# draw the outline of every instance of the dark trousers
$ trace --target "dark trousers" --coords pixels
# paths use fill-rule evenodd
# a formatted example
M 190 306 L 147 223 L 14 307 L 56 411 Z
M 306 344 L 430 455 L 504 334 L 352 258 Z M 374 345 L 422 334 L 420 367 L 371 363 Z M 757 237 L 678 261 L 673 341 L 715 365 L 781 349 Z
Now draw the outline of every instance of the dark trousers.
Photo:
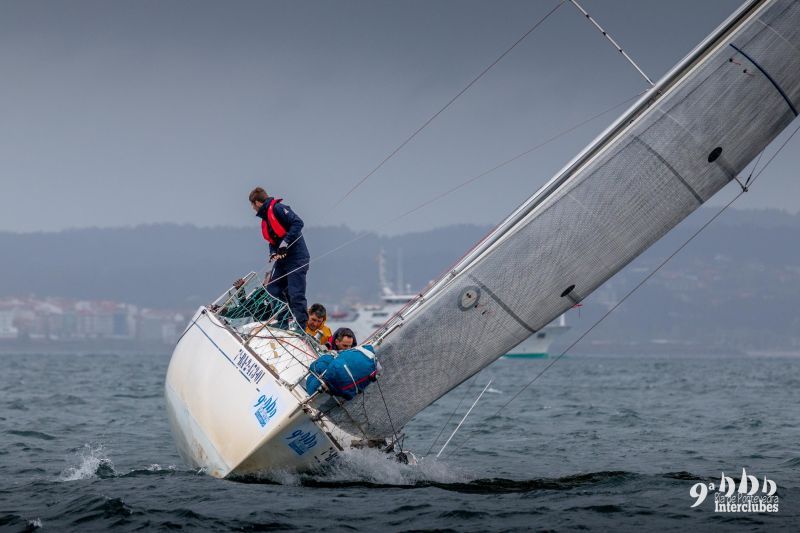
M 274 297 L 287 302 L 301 329 L 305 330 L 308 319 L 306 293 L 306 277 L 308 270 L 308 257 L 295 258 L 287 257 L 277 262 L 272 273 L 271 280 L 267 287 L 268 292 Z

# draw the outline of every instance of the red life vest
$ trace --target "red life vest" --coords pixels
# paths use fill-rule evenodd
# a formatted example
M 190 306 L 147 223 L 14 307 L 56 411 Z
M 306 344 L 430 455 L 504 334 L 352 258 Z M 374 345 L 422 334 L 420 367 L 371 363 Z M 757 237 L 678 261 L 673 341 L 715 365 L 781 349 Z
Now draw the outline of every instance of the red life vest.
M 281 199 L 274 199 L 273 197 L 267 209 L 267 219 L 262 219 L 262 234 L 265 239 L 274 246 L 278 246 L 279 242 L 287 234 L 287 230 L 280 223 L 274 213 L 274 208 L 276 204 L 282 201 Z

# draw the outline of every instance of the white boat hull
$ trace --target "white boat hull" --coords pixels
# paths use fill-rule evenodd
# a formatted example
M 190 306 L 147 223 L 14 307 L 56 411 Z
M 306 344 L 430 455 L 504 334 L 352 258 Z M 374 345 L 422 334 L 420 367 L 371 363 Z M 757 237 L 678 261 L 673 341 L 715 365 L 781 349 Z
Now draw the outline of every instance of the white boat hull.
M 310 470 L 333 459 L 351 437 L 323 419 L 313 420 L 318 414 L 309 403 L 302 385 L 291 386 L 302 381 L 312 357 L 303 348 L 305 341 L 282 331 L 278 332 L 259 326 L 262 333 L 245 344 L 241 337 L 222 323 L 217 317 L 202 307 L 195 315 L 175 348 L 167 373 L 165 394 L 170 424 L 180 453 L 188 463 L 216 477 L 247 475 L 278 468 Z

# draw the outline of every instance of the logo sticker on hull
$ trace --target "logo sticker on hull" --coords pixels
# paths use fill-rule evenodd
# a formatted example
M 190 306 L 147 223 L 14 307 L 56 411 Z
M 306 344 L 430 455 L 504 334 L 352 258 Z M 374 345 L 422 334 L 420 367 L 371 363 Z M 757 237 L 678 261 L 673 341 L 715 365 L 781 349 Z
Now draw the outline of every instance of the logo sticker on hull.
M 254 406 L 254 415 L 261 427 L 265 427 L 270 420 L 272 418 L 277 414 L 277 401 L 271 396 L 261 395 Z
M 317 436 L 310 432 L 305 432 L 300 429 L 297 429 L 290 435 L 286 437 L 288 446 L 294 450 L 298 455 L 302 455 L 309 450 L 317 445 Z

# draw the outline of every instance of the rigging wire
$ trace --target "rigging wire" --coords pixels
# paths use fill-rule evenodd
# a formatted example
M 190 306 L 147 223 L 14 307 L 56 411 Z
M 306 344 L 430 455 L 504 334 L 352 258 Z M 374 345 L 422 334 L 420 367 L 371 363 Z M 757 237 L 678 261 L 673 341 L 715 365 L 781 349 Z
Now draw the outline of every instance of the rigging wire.
M 743 186 L 746 190 L 749 186 L 753 177 L 753 175 L 759 164 L 763 155 L 765 150 L 762 149 L 748 177 Z
M 611 314 L 626 300 L 641 287 L 675 256 L 681 251 L 746 192 L 748 188 L 743 188 L 711 218 L 707 221 L 671 254 L 633 288 L 618 302 L 602 316 L 587 330 L 582 334 L 537 374 L 494 413 L 483 420 L 484 423 L 498 415 L 549 369 Z M 800 129 L 800 122 L 797 127 L 768 160 L 759 172 L 755 176 L 750 182 L 751 186 Z M 448 458 L 457 453 L 472 438 L 472 434 L 459 444 L 454 451 L 447 455 Z
M 641 92 L 624 100 L 573 125 L 526 150 L 510 158 L 427 200 L 413 208 L 382 223 L 377 228 L 382 229 L 418 211 L 468 185 L 493 172 L 551 143 L 585 125 L 627 104 L 645 93 Z M 314 257 L 304 264 L 274 279 L 270 279 L 267 285 L 280 280 L 299 270 L 308 266 L 353 244 L 372 234 L 364 232 L 334 248 Z
M 421 209 L 476 181 L 481 178 L 531 153 L 560 138 L 607 113 L 625 105 L 644 94 L 643 92 L 629 98 L 613 107 L 584 120 L 517 155 L 510 158 L 479 174 L 435 196 L 406 212 L 387 222 L 387 224 L 392 223 Z
M 337 207 L 368 179 L 401 150 L 423 130 L 448 108 L 496 65 L 508 54 L 555 12 L 567 0 L 560 0 L 557 5 L 553 8 L 539 20 L 529 29 L 515 42 L 481 72 L 450 100 L 390 153 L 376 166 L 364 176 L 333 205 L 334 210 Z
M 383 394 L 379 379 L 375 379 L 382 400 L 385 407 L 388 419 L 394 435 L 394 444 L 398 444 L 400 449 L 399 452 L 403 453 L 402 452 L 402 443 L 399 438 L 398 433 L 392 420 L 388 405 Z M 365 412 L 366 414 L 366 407 Z
M 456 434 L 468 416 L 472 411 L 486 391 L 487 391 L 491 384 L 493 380 L 490 379 L 487 384 L 466 413 L 445 443 L 436 456 L 437 460 L 440 455 L 441 455 L 452 439 Z
M 792 133 L 781 145 L 777 151 L 770 157 L 762 168 L 749 183 L 752 185 L 761 175 L 780 152 L 791 140 L 800 129 L 800 123 Z
M 460 407 L 472 389 L 477 379 L 477 372 L 471 382 L 466 389 L 457 405 L 455 406 L 447 420 L 425 454 L 424 457 L 429 455 L 443 433 L 444 429 L 448 426 L 456 412 Z
M 647 82 L 652 88 L 655 84 L 634 61 L 608 33 L 578 4 L 576 0 L 570 0 L 571 3 L 585 16 L 587 20 L 595 26 L 602 34 L 623 56 L 638 72 Z

